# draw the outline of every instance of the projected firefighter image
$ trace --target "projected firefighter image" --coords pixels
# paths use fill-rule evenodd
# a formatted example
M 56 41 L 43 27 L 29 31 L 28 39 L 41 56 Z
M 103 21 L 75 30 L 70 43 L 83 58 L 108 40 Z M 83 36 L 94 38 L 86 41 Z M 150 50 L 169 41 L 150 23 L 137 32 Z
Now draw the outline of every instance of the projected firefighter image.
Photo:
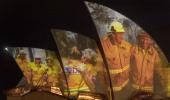
M 23 77 L 16 87 L 16 89 L 11 90 L 11 94 L 17 95 L 21 95 L 31 91 L 32 90 L 41 90 L 51 92 L 60 95 L 62 95 L 61 90 L 62 87 L 61 83 L 64 85 L 61 80 L 65 80 L 66 79 L 62 79 L 63 75 L 63 73 L 57 58 L 55 52 L 54 52 L 47 50 L 35 48 L 29 48 L 19 47 L 13 48 L 11 47 L 7 49 L 9 49 L 9 53 L 14 57 L 16 62 L 23 73 Z
M 119 13 L 111 9 L 104 6 L 93 3 L 87 2 L 85 2 L 90 12 L 95 25 L 98 32 L 105 55 L 108 65 L 112 83 L 112 88 L 114 92 L 114 100 L 127 100 L 139 93 L 146 93 L 146 95 L 157 94 L 162 95 L 160 96 L 165 96 L 166 92 L 166 90 L 164 84 L 165 84 L 163 71 L 166 69 L 168 63 L 167 60 L 162 52 L 156 43 L 150 36 L 149 34 L 137 25 L 132 21 Z
M 79 93 L 77 92 L 88 92 L 104 94 L 106 96 L 105 97 L 109 98 L 110 93 L 109 85 L 109 81 L 108 77 L 106 73 L 106 69 L 104 64 L 99 50 L 94 40 L 91 39 L 80 34 L 68 31 L 57 30 L 53 29 L 52 32 L 57 45 L 61 56 L 64 67 L 65 73 L 66 71 L 66 76 L 68 81 L 68 85 L 70 94 L 70 96 L 75 96 Z

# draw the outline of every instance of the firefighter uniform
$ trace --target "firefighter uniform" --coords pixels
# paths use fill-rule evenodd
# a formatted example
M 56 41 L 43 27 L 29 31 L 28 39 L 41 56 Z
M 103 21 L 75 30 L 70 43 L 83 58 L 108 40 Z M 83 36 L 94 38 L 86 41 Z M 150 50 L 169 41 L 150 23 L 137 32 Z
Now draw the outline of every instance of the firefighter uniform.
M 27 65 L 29 64 L 27 60 L 26 59 L 22 60 L 21 59 L 19 55 L 16 59 L 16 61 L 18 65 L 23 73 L 24 76 L 27 80 L 28 84 L 32 83 L 31 82 L 31 68 Z
M 105 54 L 109 67 L 110 74 L 112 83 L 112 87 L 114 91 L 120 91 L 125 87 L 129 80 L 129 68 L 130 58 L 130 54 L 131 44 L 124 40 L 119 44 L 113 44 L 111 40 L 110 41 L 109 37 L 107 33 L 102 39 L 102 43 Z M 120 24 L 122 23 L 117 22 L 113 22 L 111 26 L 113 27 L 115 32 L 118 32 L 115 34 L 117 34 L 121 33 L 120 34 L 124 33 L 124 30 L 122 25 Z M 110 35 L 113 36 L 113 34 Z
M 149 92 L 153 92 L 153 77 L 154 71 L 157 71 L 158 74 L 161 74 L 160 65 L 160 59 L 158 54 L 156 50 L 154 49 L 156 48 L 151 47 L 147 50 L 145 50 L 142 48 L 138 46 L 134 46 L 133 48 L 132 46 L 132 57 L 131 70 L 132 70 L 131 72 L 133 85 L 132 85 L 135 89 L 144 91 Z
M 65 66 L 65 70 L 67 75 L 68 85 L 70 93 L 70 95 L 74 95 L 75 96 L 78 92 L 79 91 L 89 91 L 88 87 L 85 83 L 85 82 L 81 76 L 81 74 L 74 68 L 75 66 L 76 65 L 80 62 L 76 60 L 71 60 L 70 63 Z
M 58 82 L 58 75 L 60 72 L 59 66 L 54 65 L 50 67 L 48 66 L 47 76 L 48 75 L 47 81 L 49 86 L 56 86 Z
M 81 75 L 85 81 L 86 85 L 87 85 L 91 92 L 94 92 L 95 88 L 95 85 L 93 81 L 94 76 L 98 75 L 97 74 L 97 72 L 95 70 L 93 65 L 91 64 L 85 64 L 83 63 L 78 66 L 79 67 L 78 70 L 80 70 Z M 83 71 L 81 67 L 85 67 L 83 69 Z
M 67 76 L 69 88 L 71 95 L 76 95 L 78 91 L 93 91 L 95 87 L 95 86 L 92 82 L 92 77 L 96 75 L 97 74 L 93 66 L 91 65 L 93 64 L 88 64 L 80 63 L 80 61 L 76 60 L 72 60 L 69 62 L 71 63 L 64 67 L 67 68 L 68 68 L 69 72 L 66 73 L 69 73 L 69 76 Z
M 33 62 L 34 63 L 30 63 L 29 66 L 31 67 L 32 71 L 32 82 L 33 86 L 45 86 L 46 85 L 46 81 L 47 67 L 43 64 L 36 64 Z

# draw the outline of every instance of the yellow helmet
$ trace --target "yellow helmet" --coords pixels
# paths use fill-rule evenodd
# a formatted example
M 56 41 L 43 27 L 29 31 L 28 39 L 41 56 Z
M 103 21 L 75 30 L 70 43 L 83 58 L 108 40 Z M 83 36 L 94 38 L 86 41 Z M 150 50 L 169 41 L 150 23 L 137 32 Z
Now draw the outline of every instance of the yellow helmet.
M 117 21 L 113 21 L 111 24 L 111 31 L 115 30 L 113 31 L 117 32 L 125 32 L 125 31 L 122 24 L 121 23 Z

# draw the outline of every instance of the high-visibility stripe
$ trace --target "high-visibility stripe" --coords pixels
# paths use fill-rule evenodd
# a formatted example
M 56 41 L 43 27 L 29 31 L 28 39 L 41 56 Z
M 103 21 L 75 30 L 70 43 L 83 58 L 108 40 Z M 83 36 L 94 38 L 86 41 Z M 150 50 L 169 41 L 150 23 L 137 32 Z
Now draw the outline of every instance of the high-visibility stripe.
M 151 86 L 142 86 L 135 84 L 131 85 L 133 86 L 133 88 L 144 91 L 151 92 L 153 91 L 153 87 Z
M 70 88 L 69 91 L 71 95 L 75 95 L 80 91 L 88 91 L 86 92 L 91 91 L 87 88 L 78 88 L 80 89 L 76 88 Z M 69 92 L 66 90 L 65 89 L 64 94 L 67 94 Z
M 118 86 L 116 86 L 112 87 L 113 91 L 119 91 L 123 89 L 127 83 L 128 83 L 129 79 L 125 81 L 122 85 Z
M 77 90 L 81 91 L 85 90 L 84 91 L 86 90 L 89 91 L 89 88 L 78 88 L 80 89 L 76 88 L 70 88 L 69 91 L 79 91 Z
M 121 73 L 129 69 L 129 63 L 128 65 L 121 67 L 123 68 L 109 70 L 110 74 L 116 74 Z

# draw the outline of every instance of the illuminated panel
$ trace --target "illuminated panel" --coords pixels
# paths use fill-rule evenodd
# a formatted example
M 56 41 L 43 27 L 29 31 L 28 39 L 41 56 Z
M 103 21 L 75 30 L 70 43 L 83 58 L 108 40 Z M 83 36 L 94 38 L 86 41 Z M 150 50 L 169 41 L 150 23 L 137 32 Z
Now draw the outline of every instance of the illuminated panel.
M 113 10 L 107 7 L 97 4 L 88 2 L 84 2 L 88 8 L 97 29 L 105 55 L 108 65 L 111 79 L 112 83 L 112 88 L 114 92 L 114 94 L 115 100 L 125 100 L 131 97 L 136 91 L 143 92 L 152 93 L 160 95 L 164 94 L 166 81 L 164 71 L 167 71 L 167 64 L 168 64 L 167 60 L 162 52 L 158 46 L 155 42 L 149 35 L 147 32 L 146 32 L 132 21 L 128 19 L 128 18 Z
M 30 92 L 31 90 L 34 91 L 45 91 L 60 95 L 62 95 L 61 89 L 63 88 L 65 83 L 63 73 L 57 58 L 55 52 L 47 50 L 35 48 L 17 47 L 9 47 L 7 50 L 13 57 L 23 73 L 24 76 L 18 84 L 15 89 L 10 90 L 9 93 L 9 94 L 16 95 L 23 95 Z
M 58 48 L 61 56 L 65 71 L 68 83 L 69 90 L 70 92 L 70 96 L 76 97 L 78 92 L 86 91 L 91 92 L 99 93 L 104 94 L 108 99 L 109 97 L 109 93 L 108 77 L 104 77 L 106 76 L 106 69 L 104 65 L 103 60 L 100 53 L 98 48 L 94 40 L 91 39 L 82 35 L 73 32 L 67 31 L 57 30 L 53 29 L 52 32 Z
M 93 93 L 89 93 L 85 92 L 83 93 L 79 93 L 77 100 L 105 100 L 102 95 Z

